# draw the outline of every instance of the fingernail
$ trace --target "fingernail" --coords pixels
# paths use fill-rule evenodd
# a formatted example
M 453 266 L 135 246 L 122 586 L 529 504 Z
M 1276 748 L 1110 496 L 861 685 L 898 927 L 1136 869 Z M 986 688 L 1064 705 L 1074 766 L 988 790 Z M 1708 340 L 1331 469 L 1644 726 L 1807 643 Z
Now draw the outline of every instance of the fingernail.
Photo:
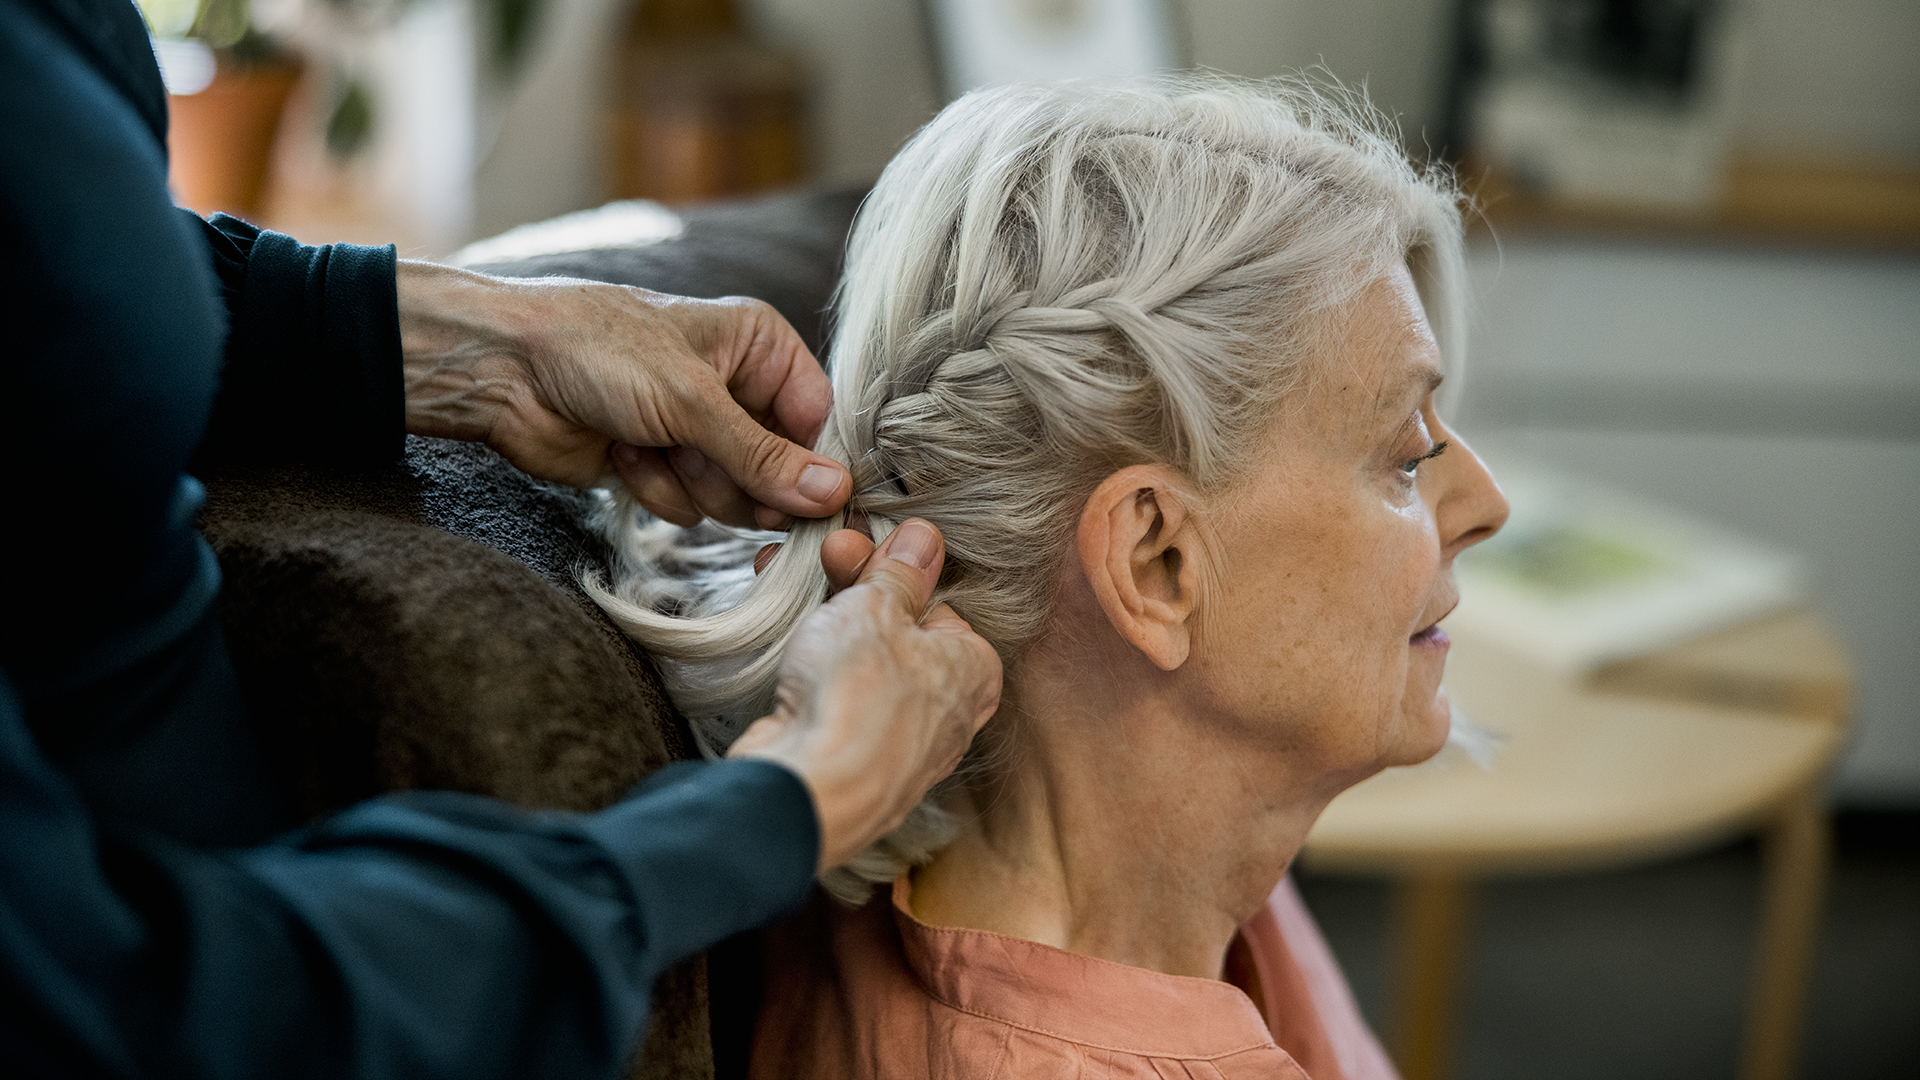
M 612 445 L 610 453 L 618 465 L 630 467 L 638 463 L 641 455 L 640 448 L 631 444 L 617 442 Z
M 708 470 L 708 461 L 701 452 L 693 448 L 683 447 L 676 450 L 674 463 L 677 470 L 688 479 L 698 479 L 705 475 Z
M 778 553 L 781 547 L 780 543 L 769 543 L 758 550 L 753 561 L 753 568 L 756 575 L 763 573 L 767 567 Z
M 824 502 L 832 497 L 839 487 L 842 473 L 837 469 L 817 464 L 810 464 L 802 471 L 797 484 L 797 489 L 802 496 L 814 502 Z
M 931 525 L 918 521 L 910 521 L 897 529 L 892 536 L 888 552 L 889 557 L 918 569 L 923 569 L 929 564 L 937 543 L 936 535 Z

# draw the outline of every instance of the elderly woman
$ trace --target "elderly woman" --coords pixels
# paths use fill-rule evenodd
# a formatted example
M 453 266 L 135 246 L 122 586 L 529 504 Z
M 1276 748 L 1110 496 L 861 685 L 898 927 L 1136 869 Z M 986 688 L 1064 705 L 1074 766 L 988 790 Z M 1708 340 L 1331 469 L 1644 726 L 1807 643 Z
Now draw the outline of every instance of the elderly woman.
M 1381 769 L 1431 757 L 1448 737 L 1443 620 L 1455 603 L 1452 559 L 1501 525 L 1507 506 L 1485 468 L 1436 416 L 1433 394 L 1458 354 L 1460 221 L 1453 187 L 1410 166 L 1364 105 L 1301 85 L 1185 80 L 986 91 L 956 101 L 885 170 L 853 233 L 832 355 L 836 401 L 819 449 L 853 468 L 855 512 L 881 537 L 912 515 L 937 523 L 948 539 L 940 596 L 1003 654 L 1004 700 L 960 773 L 887 838 L 824 882 L 832 893 L 771 935 L 752 1071 L 766 1077 L 1208 1075 L 1358 1080 L 1393 1075 L 1284 873 L 1318 814 L 1337 793 Z M 838 521 L 800 526 L 757 580 L 744 544 L 692 547 L 660 526 L 626 533 L 629 572 L 600 598 L 638 640 L 668 661 L 677 698 L 717 751 L 777 693 L 776 669 L 792 627 L 825 596 L 819 549 Z

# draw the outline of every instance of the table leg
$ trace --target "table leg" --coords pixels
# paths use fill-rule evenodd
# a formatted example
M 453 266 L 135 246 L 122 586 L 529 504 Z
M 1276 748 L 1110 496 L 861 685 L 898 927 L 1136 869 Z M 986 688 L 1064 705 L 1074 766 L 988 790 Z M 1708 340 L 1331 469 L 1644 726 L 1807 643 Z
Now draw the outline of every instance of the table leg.
M 1805 1000 L 1818 937 L 1822 902 L 1830 855 L 1830 824 L 1816 788 L 1808 787 L 1785 802 L 1764 836 L 1762 908 L 1751 983 L 1741 1080 L 1787 1080 L 1796 1073 Z
M 1395 883 L 1395 1046 L 1397 1062 L 1405 1080 L 1443 1080 L 1450 1073 L 1458 996 L 1469 916 L 1471 884 L 1458 874 L 1430 870 L 1405 877 Z

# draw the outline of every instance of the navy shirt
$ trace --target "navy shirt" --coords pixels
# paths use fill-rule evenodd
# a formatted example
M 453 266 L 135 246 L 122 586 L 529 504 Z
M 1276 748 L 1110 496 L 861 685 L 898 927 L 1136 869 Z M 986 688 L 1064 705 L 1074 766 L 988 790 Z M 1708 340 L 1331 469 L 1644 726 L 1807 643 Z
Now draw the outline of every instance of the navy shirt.
M 798 904 L 810 883 L 819 843 L 810 798 L 797 776 L 769 763 L 736 762 L 672 765 L 602 814 L 527 813 L 477 797 L 429 792 L 375 800 L 298 832 L 267 783 L 214 611 L 220 571 L 192 523 L 200 498 L 193 465 L 219 459 L 348 462 L 392 459 L 401 449 L 403 409 L 392 248 L 310 247 L 230 218 L 202 219 L 172 206 L 166 190 L 166 100 L 142 22 L 129 0 L 0 0 L 0 434 L 9 471 L 0 560 L 0 1060 L 7 1075 L 378 1076 L 606 1076 L 619 1072 L 639 1035 L 653 978 L 683 957 Z

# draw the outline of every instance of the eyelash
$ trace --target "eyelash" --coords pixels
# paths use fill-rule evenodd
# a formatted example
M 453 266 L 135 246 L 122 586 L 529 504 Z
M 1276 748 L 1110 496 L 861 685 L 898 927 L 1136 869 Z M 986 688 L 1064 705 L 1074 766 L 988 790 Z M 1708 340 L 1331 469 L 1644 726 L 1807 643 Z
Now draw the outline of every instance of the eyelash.
M 1442 441 L 1422 456 L 1410 459 L 1402 463 L 1399 467 L 1403 474 L 1409 477 L 1417 476 L 1417 468 L 1421 463 L 1438 457 L 1451 445 L 1448 441 Z

